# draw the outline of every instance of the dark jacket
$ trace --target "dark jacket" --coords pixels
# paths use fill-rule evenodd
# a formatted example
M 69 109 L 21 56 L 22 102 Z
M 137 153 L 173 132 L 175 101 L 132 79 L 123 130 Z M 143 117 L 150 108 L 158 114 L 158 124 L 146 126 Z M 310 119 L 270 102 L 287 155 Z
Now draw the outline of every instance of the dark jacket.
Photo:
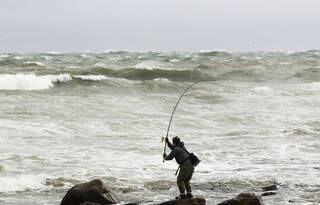
M 181 141 L 178 145 L 174 146 L 169 142 L 168 143 L 168 147 L 172 150 L 169 155 L 168 154 L 165 158 L 165 160 L 172 160 L 174 157 L 176 161 L 179 165 L 186 166 L 192 166 L 192 163 L 190 159 L 189 158 L 189 154 L 183 149 L 185 149 L 183 141 L 182 143 Z

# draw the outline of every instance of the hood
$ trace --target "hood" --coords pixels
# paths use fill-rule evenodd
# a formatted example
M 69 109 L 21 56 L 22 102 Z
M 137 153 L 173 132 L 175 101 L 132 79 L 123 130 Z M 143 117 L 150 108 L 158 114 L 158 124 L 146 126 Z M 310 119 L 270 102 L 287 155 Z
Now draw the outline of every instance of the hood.
M 184 142 L 180 142 L 180 143 L 175 146 L 181 147 L 184 147 Z

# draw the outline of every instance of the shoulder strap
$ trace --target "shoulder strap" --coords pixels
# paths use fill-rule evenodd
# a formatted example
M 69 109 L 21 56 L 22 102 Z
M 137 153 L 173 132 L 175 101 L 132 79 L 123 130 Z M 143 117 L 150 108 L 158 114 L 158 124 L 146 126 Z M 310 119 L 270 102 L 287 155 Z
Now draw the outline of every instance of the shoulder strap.
M 183 146 L 184 147 L 181 147 L 189 156 L 190 154 L 187 149 Z

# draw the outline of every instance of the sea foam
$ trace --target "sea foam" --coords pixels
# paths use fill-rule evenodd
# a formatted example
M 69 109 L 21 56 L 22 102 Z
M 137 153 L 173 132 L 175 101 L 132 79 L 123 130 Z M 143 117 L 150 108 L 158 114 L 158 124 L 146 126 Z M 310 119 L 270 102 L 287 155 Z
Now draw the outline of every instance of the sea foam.
M 44 189 L 47 187 L 43 184 L 45 184 L 45 180 L 49 177 L 43 174 L 39 174 L 41 175 L 24 175 L 12 176 L 8 176 L 0 177 L 0 182 L 1 186 L 0 188 L 0 192 L 13 192 L 31 190 L 35 190 Z
M 0 90 L 43 90 L 52 88 L 54 86 L 53 82 L 66 82 L 72 80 L 72 78 L 69 74 L 51 75 L 38 76 L 32 73 L 30 74 L 1 74 L 0 77 Z

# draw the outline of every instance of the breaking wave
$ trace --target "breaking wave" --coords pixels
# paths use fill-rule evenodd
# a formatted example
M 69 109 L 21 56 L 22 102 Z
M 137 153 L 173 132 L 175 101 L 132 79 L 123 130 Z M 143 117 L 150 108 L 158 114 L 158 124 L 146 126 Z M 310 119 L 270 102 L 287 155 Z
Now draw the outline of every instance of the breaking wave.
M 0 188 L 0 192 L 4 193 L 7 192 L 27 191 L 28 190 L 37 190 L 44 189 L 46 188 L 45 184 L 44 184 L 47 177 L 49 177 L 43 174 L 39 174 L 41 175 L 26 175 L 10 176 L 0 177 L 0 181 L 1 185 Z
M 34 74 L 4 74 L 0 75 L 0 90 L 43 90 L 48 89 L 53 87 L 55 82 L 66 82 L 72 80 L 71 76 L 67 74 L 53 75 L 37 76 Z
M 98 81 L 107 79 L 107 77 L 102 75 L 72 75 L 68 74 L 50 75 L 46 75 L 38 76 L 33 73 L 29 73 L 31 74 L 1 74 L 0 77 L 0 90 L 21 90 L 25 91 L 40 90 L 44 90 L 49 89 L 53 87 L 55 83 L 63 83 L 71 81 L 75 78 L 78 79 L 88 81 Z

